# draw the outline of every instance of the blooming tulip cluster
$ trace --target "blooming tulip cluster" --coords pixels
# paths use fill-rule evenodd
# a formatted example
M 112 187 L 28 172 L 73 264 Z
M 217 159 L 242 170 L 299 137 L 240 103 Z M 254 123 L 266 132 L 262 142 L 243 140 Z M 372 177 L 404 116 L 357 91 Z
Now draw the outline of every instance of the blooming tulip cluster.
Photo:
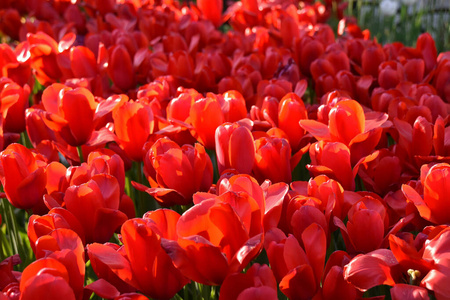
M 226 299 L 356 299 L 389 295 L 393 299 L 450 299 L 450 196 L 446 189 L 450 184 L 450 51 L 438 54 L 432 37 L 424 32 L 412 48 L 399 43 L 381 45 L 347 18 L 341 19 L 337 36 L 326 22 L 332 13 L 341 17 L 346 1 L 241 0 L 223 11 L 222 1 L 183 2 L 168 0 L 4 1 L 0 4 L 0 31 L 8 43 L 0 44 L 0 166 L 1 196 L 0 299 L 89 299 L 93 294 L 106 299 L 163 299 L 195 297 Z

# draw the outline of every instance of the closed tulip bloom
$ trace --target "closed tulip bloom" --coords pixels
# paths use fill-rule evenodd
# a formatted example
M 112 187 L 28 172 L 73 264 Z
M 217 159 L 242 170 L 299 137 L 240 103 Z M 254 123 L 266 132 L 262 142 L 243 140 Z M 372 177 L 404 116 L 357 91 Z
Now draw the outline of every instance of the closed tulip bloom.
M 136 161 L 142 161 L 145 153 L 144 146 L 149 136 L 153 132 L 154 124 L 154 118 L 152 110 L 149 106 L 144 103 L 133 101 L 124 102 L 113 110 L 113 115 L 115 132 L 117 136 L 119 144 L 131 160 Z
M 30 209 L 37 208 L 43 204 L 42 199 L 47 181 L 45 170 L 45 163 L 37 159 L 34 154 L 30 150 L 19 144 L 12 144 L 2 151 L 0 157 L 0 178 L 8 201 L 14 206 L 21 209 Z
M 21 87 L 16 83 L 8 79 L 4 78 L 0 81 L 0 97 L 2 112 L 5 111 L 4 106 L 4 102 L 8 102 L 12 101 L 15 103 L 8 107 L 6 111 L 6 116 L 4 120 L 4 130 L 8 132 L 22 133 L 25 129 L 25 111 L 28 106 L 28 98 L 30 93 L 30 89 L 28 85 Z
M 37 260 L 29 265 L 23 272 L 20 287 L 21 294 L 20 299 L 29 300 L 45 300 L 43 299 L 55 300 L 59 299 L 74 300 L 78 299 L 75 294 L 69 283 L 69 272 L 63 263 L 59 262 L 57 259 L 48 257 Z
M 255 155 L 255 147 L 253 137 L 250 131 L 246 127 L 238 125 L 237 123 L 229 124 L 231 123 L 225 123 L 217 127 L 215 136 L 216 144 L 216 150 L 219 173 L 220 174 L 225 170 L 231 168 L 235 169 L 240 173 L 249 175 L 253 167 Z
M 246 299 L 259 299 L 261 298 L 274 300 L 277 299 L 277 284 L 272 271 L 269 266 L 255 263 L 248 269 L 246 273 L 236 273 L 231 275 L 226 278 L 221 286 L 219 300 Z
M 211 187 L 213 176 L 213 170 L 212 163 L 203 146 L 197 143 L 193 146 L 189 145 L 180 146 L 174 142 L 167 138 L 161 138 L 153 144 L 145 156 L 144 161 L 144 171 L 150 183 L 151 189 L 133 181 L 133 186 L 152 195 L 164 206 L 170 206 L 176 204 L 185 205 L 192 202 L 192 195 L 199 191 L 206 191 Z
M 125 92 L 135 87 L 135 79 L 132 61 L 130 55 L 125 46 L 119 44 L 111 47 L 110 52 L 110 59 L 108 69 L 109 76 L 113 82 L 116 87 L 121 91 Z
M 98 242 L 105 242 L 109 240 L 116 230 L 128 219 L 126 215 L 119 210 L 120 200 L 120 188 L 116 179 L 110 175 L 104 174 L 98 174 L 93 176 L 91 180 L 83 184 L 70 186 L 65 192 L 64 201 L 67 209 L 78 219 L 84 230 L 86 241 L 87 243 Z
M 50 120 L 46 121 L 46 125 L 51 129 L 58 132 L 67 143 L 72 146 L 80 146 L 88 142 L 94 130 L 94 115 L 98 104 L 95 100 L 93 94 L 85 88 L 79 88 L 73 89 L 61 84 L 53 84 L 43 91 L 42 102 L 46 111 L 51 113 Z
M 382 62 L 386 60 L 385 55 L 381 46 L 377 45 L 372 45 L 374 46 L 367 47 L 362 53 L 361 59 L 362 61 L 362 70 L 364 75 L 370 75 L 375 78 L 378 78 L 378 74 L 379 66 Z
M 302 99 L 293 93 L 289 93 L 281 99 L 279 104 L 278 115 L 278 124 L 279 128 L 283 130 L 288 136 L 291 147 L 294 153 L 298 150 L 300 146 L 300 142 L 306 131 L 299 125 L 299 121 L 303 119 L 307 119 L 307 111 L 304 104 Z
M 199 142 L 203 144 L 207 149 L 214 149 L 215 145 L 215 132 L 216 128 L 224 122 L 224 117 L 219 102 L 215 99 L 210 97 L 206 97 L 198 100 L 191 105 L 189 117 L 190 121 L 193 126 L 195 130 L 195 136 Z
M 255 162 L 253 170 L 256 178 L 261 182 L 267 179 L 271 180 L 273 183 L 282 182 L 290 183 L 292 178 L 290 162 L 291 154 L 291 148 L 288 141 L 283 138 L 277 138 L 263 137 L 255 140 L 255 150 L 256 148 Z
M 197 5 L 200 10 L 203 14 L 206 19 L 211 21 L 214 25 L 214 26 L 219 27 L 222 23 L 222 16 L 223 2 L 220 0 L 215 0 L 211 1 L 205 0 L 198 0 Z

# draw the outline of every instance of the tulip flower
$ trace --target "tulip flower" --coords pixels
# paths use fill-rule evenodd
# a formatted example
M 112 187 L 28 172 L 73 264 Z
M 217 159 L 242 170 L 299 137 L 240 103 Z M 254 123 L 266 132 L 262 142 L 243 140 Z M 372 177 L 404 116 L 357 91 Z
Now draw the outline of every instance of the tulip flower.
M 342 251 L 334 251 L 330 256 L 327 261 L 324 271 L 323 281 L 322 282 L 322 294 L 324 300 L 341 299 L 356 299 L 361 293 L 350 283 L 345 280 L 343 271 L 345 266 L 350 262 L 351 258 L 346 252 Z
M 320 283 L 325 262 L 326 246 L 326 237 L 322 228 L 318 224 L 312 224 L 302 233 L 301 238 L 304 245 L 304 249 L 300 246 L 299 242 L 294 236 L 290 235 L 288 237 L 278 229 L 269 230 L 266 236 L 265 244 L 265 248 L 276 279 L 279 284 L 280 290 L 290 299 L 306 299 L 313 298 L 320 290 Z
M 436 71 L 436 75 L 433 80 L 433 85 L 436 89 L 439 95 L 442 99 L 448 103 L 450 102 L 450 89 L 448 88 L 450 80 L 450 60 L 449 56 L 441 55 L 437 65 Z
M 125 46 L 121 45 L 116 45 L 109 49 L 109 53 L 110 60 L 108 66 L 108 73 L 115 86 L 121 91 L 127 91 L 135 86 L 135 81 L 133 68 L 132 59 L 130 55 Z
M 278 182 L 291 182 L 291 165 L 290 167 L 291 149 L 287 140 L 282 138 L 271 138 L 263 137 L 255 140 L 255 150 L 256 148 L 255 163 L 253 169 L 256 178 L 262 182 L 264 179 L 268 179 L 275 183 Z
M 221 287 L 219 299 L 221 300 L 245 298 L 252 298 L 277 299 L 277 284 L 272 271 L 267 265 L 262 265 L 255 263 L 248 269 L 246 273 L 238 273 L 228 276 L 224 281 Z
M 162 245 L 173 260 L 175 265 L 186 277 L 199 283 L 213 285 L 220 285 L 228 275 L 242 271 L 245 267 L 260 251 L 262 247 L 262 227 L 260 207 L 253 198 L 230 191 L 218 197 L 205 199 L 188 210 L 181 216 L 177 223 L 178 240 Z M 248 221 L 254 214 L 259 215 L 259 230 L 253 231 Z M 243 201 L 248 201 L 245 206 Z
M 149 136 L 153 131 L 154 126 L 153 113 L 150 107 L 143 103 L 136 101 L 129 101 L 124 102 L 113 110 L 113 115 L 115 132 L 117 136 L 119 145 L 126 153 L 128 157 L 134 161 L 142 161 L 145 153 L 144 146 Z
M 213 174 L 213 170 L 212 163 L 204 148 L 197 142 L 195 146 L 189 145 L 179 146 L 174 142 L 167 138 L 161 138 L 156 141 L 148 151 L 144 158 L 144 171 L 151 186 L 151 189 L 139 183 L 133 182 L 133 186 L 154 196 L 158 202 L 165 206 L 170 206 L 175 204 L 184 205 L 191 203 L 193 193 L 200 191 L 207 191 L 212 184 Z
M 309 148 L 309 152 L 311 159 L 311 164 L 308 164 L 306 167 L 314 176 L 325 175 L 337 181 L 347 190 L 354 190 L 355 183 L 354 182 L 354 175 L 351 166 L 350 155 L 350 151 L 344 144 L 337 142 L 327 142 L 321 141 L 315 143 Z
M 300 126 L 301 126 L 319 140 L 342 142 L 349 147 L 351 155 L 351 161 L 352 165 L 356 164 L 358 160 L 372 152 L 380 140 L 383 129 L 383 123 L 387 127 L 390 123 L 386 123 L 388 115 L 376 112 L 365 113 L 359 103 L 354 100 L 340 100 L 334 105 L 330 104 L 331 108 L 328 113 L 328 126 L 317 121 L 311 120 L 300 120 Z
M 81 299 L 83 294 L 83 289 L 85 273 L 85 258 L 84 247 L 81 240 L 75 232 L 69 229 L 62 228 L 58 228 L 46 235 L 41 236 L 36 240 L 35 247 L 35 254 L 37 259 L 46 258 L 52 258 L 63 264 L 69 275 L 68 282 L 74 294 L 76 299 Z M 24 271 L 23 276 L 28 274 Z M 28 286 L 26 292 L 30 289 Z M 23 289 L 21 293 L 25 292 Z
M 201 143 L 208 149 L 214 149 L 215 145 L 215 132 L 216 128 L 224 122 L 224 117 L 219 103 L 216 99 L 209 97 L 205 97 L 194 102 L 191 106 L 189 116 L 190 123 L 191 123 L 195 130 L 195 136 L 198 140 Z
M 382 196 L 386 194 L 390 191 L 396 191 L 400 187 L 401 183 L 408 179 L 406 178 L 408 177 L 402 178 L 403 168 L 400 158 L 396 156 L 390 151 L 386 149 L 381 149 L 376 151 L 372 154 L 359 161 L 355 168 L 358 172 L 359 177 L 363 180 L 364 186 L 368 191 L 372 191 Z
M 46 111 L 50 113 L 50 120 L 46 122 L 46 125 L 53 130 L 58 132 L 67 143 L 72 146 L 79 146 L 88 142 L 94 130 L 94 116 L 97 104 L 91 92 L 84 88 L 79 88 L 73 89 L 61 84 L 54 84 L 44 90 L 42 97 L 42 102 Z
M 143 219 L 133 219 L 129 220 L 123 224 L 121 232 L 124 245 L 121 251 L 116 251 L 110 247 L 96 243 L 92 244 L 87 247 L 89 256 L 91 260 L 103 263 L 116 275 L 121 279 L 143 293 L 153 298 L 162 299 L 171 299 L 188 281 L 172 263 L 171 259 L 161 247 L 166 239 L 177 238 L 162 229 L 165 228 L 174 231 L 179 215 L 173 211 L 163 210 L 157 210 Z M 154 219 L 160 221 L 155 223 Z
M 65 51 L 71 47 L 74 42 L 76 37 L 74 33 L 66 35 L 58 44 L 52 37 L 41 31 L 35 34 L 30 33 L 27 37 L 27 40 L 29 44 L 29 49 L 31 57 L 31 67 L 35 70 L 36 78 L 42 85 L 47 86 L 63 78 L 63 72 L 68 72 L 65 77 L 69 78 L 73 77 L 70 68 L 70 64 L 66 66 L 67 70 L 65 70 L 63 65 L 60 62 L 64 61 Z
M 25 110 L 28 106 L 28 98 L 30 93 L 30 89 L 28 85 L 22 87 L 10 80 L 5 78 L 0 81 L 0 94 L 1 108 L 2 112 L 6 115 L 3 122 L 4 130 L 9 132 L 22 133 L 25 129 Z M 6 102 L 15 102 L 12 104 L 6 104 Z M 8 106 L 7 110 L 5 106 Z
M 47 181 L 45 170 L 45 163 L 33 154 L 30 150 L 19 144 L 12 144 L 1 152 L 0 160 L 1 164 L 0 173 L 0 178 L 8 201 L 15 207 L 23 209 L 39 209 L 43 204 L 42 199 Z
M 423 197 L 409 185 L 402 185 L 402 190 L 406 198 L 410 201 L 412 201 L 418 210 L 421 217 L 435 224 L 442 224 L 450 221 L 448 214 L 446 214 L 447 208 L 450 203 L 445 187 L 446 187 L 450 179 L 449 170 L 450 172 L 450 165 L 446 163 L 439 163 L 432 166 L 424 165 L 421 168 L 421 180 L 423 188 Z
M 293 152 L 297 152 L 301 145 L 300 143 L 305 133 L 304 129 L 299 125 L 299 121 L 307 118 L 307 112 L 304 104 L 302 99 L 295 94 L 289 93 L 282 98 L 279 104 L 278 117 L 278 124 L 279 128 L 283 130 L 288 136 L 290 145 Z
M 42 258 L 32 263 L 23 271 L 20 285 L 21 299 L 61 299 L 63 298 L 69 300 L 82 299 L 76 297 L 74 291 L 69 283 L 70 277 L 69 272 L 63 263 L 59 262 L 57 259 L 48 257 L 49 258 Z
M 0 262 L 0 298 L 6 294 L 6 299 L 9 299 L 8 295 L 12 296 L 20 294 L 19 288 L 20 276 L 22 275 L 18 272 L 14 271 L 13 267 L 21 262 L 20 258 L 18 254 L 11 256 L 6 258 Z
M 447 289 L 444 283 L 449 274 L 446 256 L 448 252 L 448 243 L 450 236 L 448 225 L 443 228 L 432 228 L 424 230 L 421 234 L 426 235 L 418 240 L 423 242 L 413 240 L 411 235 L 407 235 L 403 239 L 391 234 L 389 239 L 391 250 L 383 249 L 379 249 L 363 255 L 359 255 L 353 258 L 344 268 L 344 278 L 359 290 L 363 292 L 373 287 L 380 285 L 386 285 L 393 286 L 395 289 L 392 293 L 396 296 L 401 293 L 405 296 L 412 294 L 417 296 L 425 294 L 424 288 L 429 292 L 433 292 L 437 299 L 445 299 L 447 294 Z M 405 280 L 412 285 L 404 286 Z M 419 245 L 419 251 L 414 244 Z
M 120 188 L 116 179 L 110 175 L 104 174 L 93 175 L 91 180 L 83 184 L 70 186 L 66 191 L 64 197 L 64 202 L 68 210 L 78 219 L 84 230 L 86 243 L 99 242 L 104 242 L 108 241 L 116 230 L 128 219 L 126 215 L 119 210 L 120 200 Z
M 250 131 L 246 127 L 238 125 L 237 123 L 229 124 L 231 123 L 225 123 L 217 127 L 215 137 L 216 145 L 215 147 L 216 151 L 219 174 L 222 174 L 223 171 L 230 168 L 236 169 L 240 173 L 249 175 L 253 167 L 255 156 L 255 149 L 253 137 Z
M 379 65 L 386 60 L 385 54 L 382 49 L 380 45 L 373 45 L 365 48 L 362 53 L 361 58 L 362 62 L 361 64 L 362 70 L 364 75 L 370 75 L 375 78 L 378 78 L 378 75 Z
M 197 4 L 199 9 L 203 14 L 207 20 L 209 20 L 213 23 L 215 27 L 219 27 L 222 23 L 221 17 L 222 13 L 223 6 L 223 2 L 219 0 L 214 0 L 211 4 L 211 1 L 200 0 Z

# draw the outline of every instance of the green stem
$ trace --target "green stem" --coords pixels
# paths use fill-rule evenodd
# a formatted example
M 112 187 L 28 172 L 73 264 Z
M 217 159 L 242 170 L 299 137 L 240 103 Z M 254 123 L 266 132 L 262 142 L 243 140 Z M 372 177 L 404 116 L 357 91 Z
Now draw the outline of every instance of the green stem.
M 81 146 L 77 146 L 77 150 L 80 161 L 80 165 L 84 162 L 82 149 Z
M 20 134 L 21 144 L 27 148 L 33 148 L 33 147 L 29 139 L 26 131 L 25 131 Z
M 8 201 L 7 199 L 3 199 L 1 202 L 4 220 L 6 225 L 6 228 L 9 229 L 9 238 L 13 254 L 18 254 L 24 262 L 27 256 L 28 257 L 26 249 L 24 244 L 20 235 L 19 229 L 12 205 Z M 21 265 L 24 266 L 23 262 Z M 20 269 L 23 270 L 23 268 Z

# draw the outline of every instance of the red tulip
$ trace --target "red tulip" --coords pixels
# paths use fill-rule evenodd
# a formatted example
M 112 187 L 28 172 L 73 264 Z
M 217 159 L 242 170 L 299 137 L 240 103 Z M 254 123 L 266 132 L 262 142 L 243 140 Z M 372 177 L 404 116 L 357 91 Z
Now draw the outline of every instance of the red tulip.
M 227 169 L 232 168 L 243 174 L 250 174 L 251 170 L 252 170 L 255 158 L 255 149 L 253 137 L 251 133 L 247 128 L 236 123 L 231 124 L 229 123 L 225 123 L 217 127 L 215 137 L 215 146 L 217 158 L 218 169 L 220 174 Z
M 225 122 L 237 122 L 247 117 L 246 102 L 243 96 L 237 91 L 233 90 L 229 90 L 221 95 L 214 95 L 217 99 L 221 105 L 221 109 L 223 113 Z
M 23 53 L 28 51 L 28 42 L 22 42 L 13 50 L 9 45 L 5 44 L 0 44 L 0 68 L 2 77 L 7 77 L 21 86 L 23 86 L 26 84 L 31 84 L 31 72 L 30 61 L 26 56 L 22 56 Z
M 78 299 L 69 283 L 70 279 L 70 274 L 64 264 L 53 258 L 47 257 L 49 258 L 42 258 L 32 263 L 23 271 L 20 286 L 21 295 L 19 299 L 43 299 L 62 299 L 73 300 Z
M 445 299 L 446 295 L 445 279 L 450 275 L 448 269 L 448 259 L 445 258 L 448 252 L 448 243 L 450 236 L 449 226 L 424 229 L 426 230 L 419 234 L 423 235 L 415 241 L 412 240 L 412 234 L 404 235 L 405 240 L 392 235 L 389 237 L 391 250 L 381 249 L 376 250 L 364 255 L 359 255 L 352 259 L 351 262 L 344 267 L 344 278 L 362 292 L 379 285 L 388 285 L 396 287 L 392 293 L 396 296 L 413 293 L 417 296 L 424 295 L 423 289 L 416 288 L 414 292 L 404 286 L 403 283 L 405 279 L 415 285 L 419 285 L 434 293 L 437 298 Z M 419 251 L 415 246 L 422 247 Z
M 12 144 L 1 153 L 0 159 L 1 165 L 0 171 L 0 176 L 4 191 L 9 202 L 14 206 L 21 209 L 39 209 L 43 204 L 42 199 L 47 181 L 45 170 L 45 163 L 33 154 L 30 150 L 19 144 Z
M 58 132 L 67 143 L 72 146 L 79 146 L 88 142 L 91 137 L 94 130 L 94 117 L 95 111 L 98 105 L 90 91 L 84 88 L 79 88 L 73 89 L 61 84 L 54 84 L 44 90 L 42 97 L 42 102 L 47 112 L 51 113 L 50 120 L 46 122 L 46 125 L 53 130 Z
M 195 146 L 189 145 L 179 146 L 174 142 L 167 138 L 161 138 L 153 144 L 145 156 L 144 161 L 144 171 L 151 186 L 151 189 L 134 182 L 133 185 L 138 189 L 146 192 L 152 195 L 164 206 L 170 206 L 176 204 L 185 205 L 191 203 L 193 193 L 200 191 L 207 191 L 210 187 L 212 183 L 213 172 L 212 163 L 204 148 L 198 142 Z
M 199 0 L 197 3 L 198 7 L 203 14 L 206 19 L 211 21 L 214 25 L 214 26 L 219 27 L 222 23 L 222 18 L 223 2 L 220 0 L 209 1 L 203 0 Z
M 433 84 L 435 87 L 439 95 L 446 103 L 450 103 L 450 90 L 449 86 L 450 78 L 450 60 L 449 56 L 442 56 L 439 61 L 437 66 L 436 73 L 436 74 L 433 80 Z
M 278 115 L 278 124 L 279 128 L 283 130 L 288 136 L 291 147 L 293 152 L 297 152 L 301 146 L 300 142 L 305 133 L 305 131 L 300 127 L 299 122 L 300 120 L 307 119 L 307 112 L 304 104 L 302 99 L 295 94 L 289 93 L 282 98 L 279 104 Z
M 275 183 L 278 182 L 284 182 L 288 183 L 291 182 L 291 165 L 290 167 L 291 149 L 287 140 L 282 138 L 271 138 L 263 137 L 255 140 L 255 147 L 256 151 L 255 162 L 253 169 L 256 178 L 261 182 L 266 179 L 268 179 Z
M 359 293 L 355 287 L 344 279 L 344 274 L 343 270 L 345 266 L 350 262 L 351 258 L 346 252 L 342 251 L 334 251 L 330 256 L 327 261 L 324 272 L 322 287 L 322 294 L 324 300 L 340 299 L 356 299 Z
M 29 44 L 29 49 L 31 57 L 31 67 L 35 70 L 36 78 L 40 84 L 46 86 L 60 80 L 64 77 L 69 78 L 74 77 L 71 73 L 70 64 L 64 66 L 61 62 L 65 61 L 64 52 L 71 47 L 76 38 L 75 34 L 69 34 L 62 39 L 59 44 L 51 37 L 43 32 L 41 31 L 35 34 L 31 33 L 27 35 L 27 40 Z
M 402 82 L 406 79 L 404 67 L 398 62 L 392 61 L 387 61 L 379 64 L 378 78 L 378 82 L 381 87 L 387 90 L 388 89 L 395 88 L 398 84 Z
M 108 241 L 116 230 L 127 220 L 127 216 L 119 210 L 120 200 L 120 188 L 116 179 L 110 175 L 104 174 L 98 174 L 93 176 L 89 181 L 80 185 L 74 185 L 69 187 L 65 192 L 64 201 L 66 207 L 80 222 L 84 230 L 86 243 L 99 242 L 104 242 Z
M 211 97 L 207 97 L 198 100 L 192 104 L 189 115 L 190 122 L 193 126 L 195 130 L 195 136 L 198 140 L 201 143 L 208 149 L 214 149 L 215 145 L 215 132 L 216 128 L 224 122 L 224 118 L 219 102 L 215 99 Z
M 135 80 L 132 59 L 130 55 L 125 46 L 119 44 L 114 46 L 109 49 L 109 53 L 108 73 L 110 78 L 116 87 L 121 91 L 125 92 L 135 87 Z
M 317 121 L 311 120 L 300 120 L 300 125 L 312 134 L 319 140 L 332 141 L 337 141 L 343 143 L 349 147 L 351 155 L 351 161 L 352 165 L 356 164 L 361 158 L 373 152 L 374 149 L 381 137 L 383 123 L 385 126 L 391 123 L 386 123 L 388 115 L 376 112 L 364 113 L 361 105 L 354 100 L 345 99 L 338 101 L 334 105 L 330 103 L 327 107 L 331 107 L 328 113 L 328 126 Z
M 418 37 L 416 45 L 416 49 L 422 54 L 422 57 L 425 63 L 425 71 L 427 75 L 436 65 L 437 52 L 434 40 L 432 36 L 428 33 L 423 33 Z
M 277 300 L 277 284 L 272 271 L 267 265 L 262 265 L 255 263 L 248 269 L 246 273 L 238 273 L 228 276 L 221 285 L 219 300 L 227 300 L 243 298 L 248 299 L 255 299 L 260 298 Z
M 311 159 L 311 163 L 305 167 L 315 176 L 323 174 L 338 181 L 342 185 L 344 189 L 354 191 L 354 176 L 351 165 L 350 156 L 350 151 L 344 144 L 337 142 L 327 142 L 321 141 L 315 143 L 309 148 L 309 152 Z
M 28 98 L 30 93 L 30 89 L 28 85 L 25 85 L 23 88 L 9 79 L 3 78 L 0 83 L 0 95 L 1 107 L 2 113 L 6 115 L 3 126 L 5 131 L 9 132 L 20 133 L 25 130 L 25 111 L 28 106 Z M 11 105 L 7 103 L 8 108 L 5 107 L 6 102 L 15 102 Z
M 319 292 L 321 279 L 325 261 L 326 247 L 326 237 L 322 228 L 316 224 L 312 224 L 302 233 L 301 238 L 304 245 L 304 249 L 300 246 L 299 242 L 294 236 L 290 235 L 287 238 L 279 229 L 271 229 L 266 235 L 265 248 L 276 278 L 280 283 L 280 290 L 290 299 L 307 299 L 312 298 Z
M 184 275 L 190 279 L 203 284 L 220 285 L 228 275 L 242 270 L 260 251 L 262 247 L 262 231 L 250 232 L 245 222 L 255 213 L 260 214 L 260 209 L 255 200 L 249 197 L 232 192 L 227 192 L 219 197 L 206 199 L 195 205 L 181 216 L 177 224 L 178 241 L 163 246 L 173 259 L 175 265 Z M 250 201 L 251 207 L 242 205 L 246 198 Z M 259 224 L 261 229 L 261 218 Z
M 449 170 L 450 172 L 450 165 L 445 163 L 440 163 L 430 167 L 424 164 L 421 168 L 421 180 L 423 187 L 423 197 L 415 190 L 411 186 L 405 185 L 402 186 L 402 190 L 407 199 L 413 202 L 417 208 L 421 217 L 435 224 L 442 224 L 450 221 L 448 214 L 446 212 L 450 203 L 450 199 L 446 191 L 446 187 L 450 179 Z
M 68 282 L 74 294 L 76 299 L 82 299 L 85 273 L 85 256 L 84 247 L 81 240 L 75 232 L 69 229 L 63 228 L 58 228 L 48 234 L 40 237 L 36 240 L 35 247 L 35 255 L 38 260 L 42 258 L 45 259 L 52 258 L 63 264 L 69 275 Z M 24 290 L 21 288 L 23 295 L 31 287 L 28 287 Z M 27 275 L 24 269 L 23 278 Z M 41 276 L 38 272 L 37 277 Z
M 6 294 L 6 299 L 18 299 L 18 295 L 20 294 L 19 285 L 21 273 L 14 271 L 13 267 L 21 262 L 20 258 L 18 254 L 5 258 L 3 261 L 0 262 L 0 298 Z M 10 296 L 10 298 L 7 297 Z
M 121 279 L 130 285 L 147 295 L 153 298 L 164 299 L 171 299 L 189 280 L 181 275 L 180 271 L 174 267 L 171 259 L 161 247 L 161 243 L 165 243 L 165 239 L 171 237 L 166 235 L 160 226 L 167 226 L 167 228 L 174 228 L 176 224 L 178 217 L 172 217 L 176 212 L 164 210 L 160 210 L 153 213 L 159 215 L 141 219 L 133 219 L 129 220 L 123 224 L 121 232 L 124 245 L 122 251 L 116 251 L 109 246 L 98 244 L 92 244 L 88 246 L 88 252 L 91 259 L 105 264 L 109 269 Z M 160 219 L 166 222 L 154 223 L 153 218 Z M 167 216 L 159 216 L 162 214 Z
M 44 235 L 48 235 L 53 231 L 60 228 L 64 228 L 69 229 L 75 232 L 81 240 L 84 245 L 85 243 L 84 230 L 80 223 L 74 215 L 67 210 L 62 208 L 54 208 L 48 212 L 48 214 L 42 216 L 34 215 L 31 216 L 28 223 L 27 233 L 33 253 L 37 251 L 35 245 L 38 238 Z
M 382 49 L 381 46 L 377 45 L 373 45 L 364 49 L 362 53 L 361 59 L 362 61 L 361 65 L 362 69 L 364 75 L 370 75 L 375 78 L 378 78 L 379 65 L 386 60 L 385 54 Z
M 405 179 L 402 178 L 403 168 L 400 158 L 396 156 L 390 151 L 386 149 L 381 149 L 359 161 L 355 168 L 358 172 L 359 177 L 363 180 L 364 186 L 368 191 L 372 191 L 382 196 L 386 194 L 390 191 L 396 191 Z
M 136 101 L 125 101 L 113 110 L 113 115 L 115 132 L 117 136 L 119 144 L 124 151 L 125 151 L 129 158 L 135 161 L 142 161 L 145 153 L 144 144 L 146 143 L 149 136 L 153 131 L 154 126 L 153 113 L 151 108 L 146 104 Z

